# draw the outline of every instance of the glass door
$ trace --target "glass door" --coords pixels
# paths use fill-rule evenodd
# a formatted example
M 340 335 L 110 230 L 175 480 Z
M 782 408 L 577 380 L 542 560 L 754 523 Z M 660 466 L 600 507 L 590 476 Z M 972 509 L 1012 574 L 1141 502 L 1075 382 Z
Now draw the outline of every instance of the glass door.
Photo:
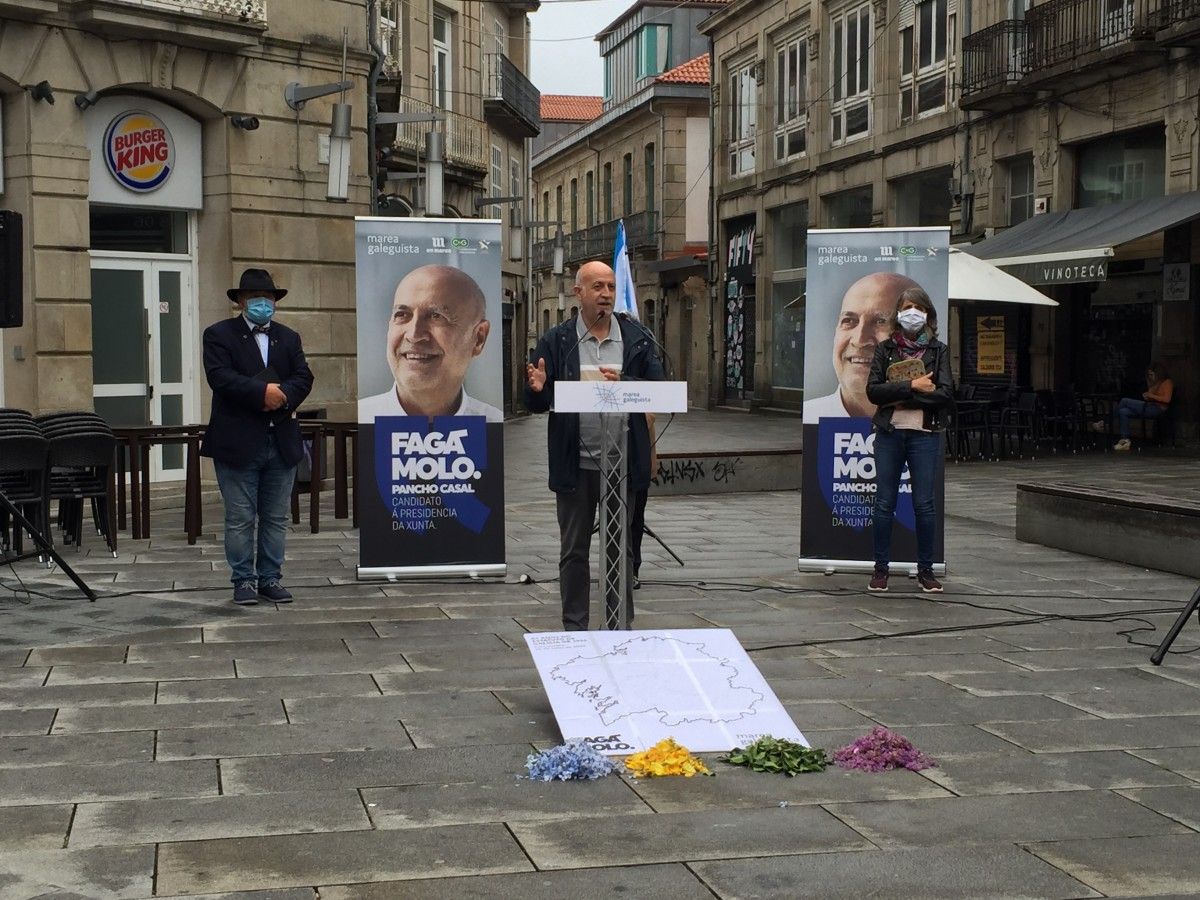
M 92 295 L 94 403 L 96 412 L 115 426 L 182 425 L 192 421 L 195 413 L 190 390 L 192 363 L 185 336 L 191 332 L 191 263 L 125 259 L 93 259 L 91 273 Z M 154 481 L 183 479 L 185 454 L 183 446 L 156 447 L 151 453 L 151 476 Z

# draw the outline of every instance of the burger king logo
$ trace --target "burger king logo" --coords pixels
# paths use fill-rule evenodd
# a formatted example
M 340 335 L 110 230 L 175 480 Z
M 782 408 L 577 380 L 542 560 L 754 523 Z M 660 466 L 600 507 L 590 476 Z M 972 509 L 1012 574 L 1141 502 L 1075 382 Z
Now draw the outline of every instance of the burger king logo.
M 126 188 L 140 192 L 151 192 L 162 186 L 170 176 L 175 163 L 174 148 L 170 133 L 162 121 L 153 114 L 142 111 L 128 111 L 115 117 L 105 131 L 102 149 L 106 165 L 111 175 Z

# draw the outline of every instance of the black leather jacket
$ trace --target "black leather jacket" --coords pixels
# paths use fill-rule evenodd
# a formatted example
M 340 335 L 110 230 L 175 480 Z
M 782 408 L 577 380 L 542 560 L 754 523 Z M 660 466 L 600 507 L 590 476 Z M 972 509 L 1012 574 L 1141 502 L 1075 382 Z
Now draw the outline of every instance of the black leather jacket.
M 895 341 L 889 338 L 877 345 L 868 377 L 867 396 L 878 408 L 872 419 L 875 430 L 890 432 L 894 429 L 891 422 L 895 404 L 901 404 L 907 408 L 918 408 L 922 410 L 924 427 L 935 432 L 942 428 L 942 411 L 953 403 L 954 387 L 947 346 L 935 339 L 930 342 L 922 359 L 927 374 L 933 374 L 936 388 L 931 394 L 913 391 L 910 382 L 888 382 L 886 374 L 889 365 L 902 359 Z

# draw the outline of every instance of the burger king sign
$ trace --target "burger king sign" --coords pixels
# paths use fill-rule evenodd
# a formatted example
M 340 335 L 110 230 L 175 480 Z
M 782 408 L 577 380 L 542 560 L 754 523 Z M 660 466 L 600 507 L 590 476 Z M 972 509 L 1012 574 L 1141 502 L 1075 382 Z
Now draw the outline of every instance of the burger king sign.
M 110 122 L 104 133 L 102 151 L 107 170 L 117 182 L 130 190 L 142 193 L 156 190 L 168 180 L 175 166 L 175 153 L 171 135 L 165 124 L 154 114 L 144 111 L 132 110 L 121 113 Z

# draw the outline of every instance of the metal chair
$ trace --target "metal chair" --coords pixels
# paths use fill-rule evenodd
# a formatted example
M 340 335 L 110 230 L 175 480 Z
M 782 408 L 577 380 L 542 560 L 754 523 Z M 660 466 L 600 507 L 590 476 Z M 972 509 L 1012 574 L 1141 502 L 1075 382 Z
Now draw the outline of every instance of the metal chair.
M 0 429 L 0 491 L 36 529 L 44 533 L 47 525 L 45 494 L 46 465 L 48 456 L 48 440 L 34 429 L 18 428 Z M 22 530 L 9 517 L 7 510 L 0 509 L 0 543 L 5 551 L 11 551 L 20 556 L 23 552 Z
M 59 501 L 58 523 L 63 530 L 65 542 L 82 547 L 82 536 L 84 500 L 91 500 L 93 520 L 99 534 L 103 536 L 114 558 L 116 554 L 115 524 L 110 514 L 115 500 L 112 481 L 115 439 L 111 429 L 103 419 L 91 413 L 67 413 L 38 418 L 38 424 L 49 443 L 46 501 L 47 510 L 51 501 Z

